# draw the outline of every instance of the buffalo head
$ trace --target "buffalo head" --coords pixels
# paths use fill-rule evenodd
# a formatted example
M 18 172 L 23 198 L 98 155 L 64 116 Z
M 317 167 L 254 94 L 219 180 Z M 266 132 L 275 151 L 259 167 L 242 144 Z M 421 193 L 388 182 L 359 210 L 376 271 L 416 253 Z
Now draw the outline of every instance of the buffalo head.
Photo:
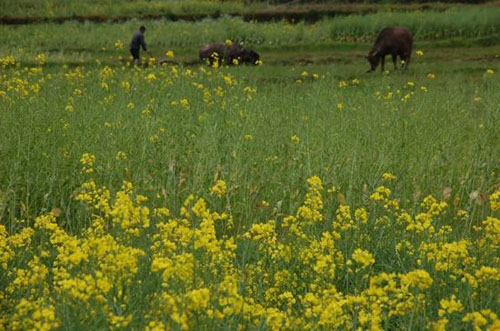
M 373 72 L 376 68 L 378 65 L 380 61 L 380 56 L 378 53 L 378 51 L 373 51 L 375 52 L 369 52 L 371 53 L 367 56 L 367 60 L 368 60 L 371 66 L 371 68 L 366 72 Z
M 258 53 L 250 49 L 243 49 L 241 53 L 241 59 L 243 63 L 257 64 L 257 60 L 258 62 L 260 59 L 260 57 Z

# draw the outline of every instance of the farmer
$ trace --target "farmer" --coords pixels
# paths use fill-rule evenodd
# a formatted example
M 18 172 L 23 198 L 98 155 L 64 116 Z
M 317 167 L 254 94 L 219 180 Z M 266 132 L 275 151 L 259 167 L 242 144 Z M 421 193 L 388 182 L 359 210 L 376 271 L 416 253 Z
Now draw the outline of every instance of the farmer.
M 143 50 L 149 54 L 150 54 L 147 50 L 146 44 L 144 38 L 144 34 L 146 30 L 145 26 L 141 26 L 139 30 L 139 31 L 134 34 L 130 44 L 130 51 L 133 57 L 133 63 L 136 64 L 139 62 L 140 56 L 140 47 L 142 46 Z

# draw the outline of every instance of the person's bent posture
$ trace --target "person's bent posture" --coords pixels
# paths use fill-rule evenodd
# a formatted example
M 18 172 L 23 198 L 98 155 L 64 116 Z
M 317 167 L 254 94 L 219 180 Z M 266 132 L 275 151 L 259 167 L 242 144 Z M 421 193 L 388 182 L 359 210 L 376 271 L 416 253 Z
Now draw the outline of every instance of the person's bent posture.
M 146 30 L 145 26 L 141 26 L 138 32 L 135 33 L 132 38 L 130 45 L 130 53 L 132 54 L 133 60 L 133 64 L 137 64 L 139 62 L 140 56 L 140 47 L 142 47 L 144 51 L 148 52 L 147 51 L 147 48 L 144 37 L 144 34 Z

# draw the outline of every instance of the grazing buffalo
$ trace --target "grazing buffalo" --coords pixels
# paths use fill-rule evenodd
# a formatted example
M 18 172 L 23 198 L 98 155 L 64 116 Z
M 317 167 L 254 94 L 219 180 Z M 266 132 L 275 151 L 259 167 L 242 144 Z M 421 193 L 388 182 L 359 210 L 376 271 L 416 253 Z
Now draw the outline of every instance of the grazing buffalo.
M 209 62 L 211 66 L 217 60 L 219 64 L 232 64 L 235 59 L 240 63 L 245 63 L 256 64 L 260 58 L 259 54 L 254 51 L 250 49 L 246 49 L 240 44 L 235 43 L 229 44 L 223 42 L 214 43 L 206 44 L 200 47 L 199 54 L 200 60 Z
M 396 65 L 397 57 L 398 55 L 403 62 L 404 60 L 403 66 L 406 70 L 409 64 L 411 55 L 413 39 L 412 35 L 406 27 L 389 27 L 382 30 L 379 34 L 372 49 L 367 57 L 368 61 L 370 62 L 371 68 L 368 72 L 373 72 L 381 61 L 381 70 L 384 71 L 384 67 L 385 57 L 387 54 L 391 54 L 393 60 L 395 71 L 397 67 Z

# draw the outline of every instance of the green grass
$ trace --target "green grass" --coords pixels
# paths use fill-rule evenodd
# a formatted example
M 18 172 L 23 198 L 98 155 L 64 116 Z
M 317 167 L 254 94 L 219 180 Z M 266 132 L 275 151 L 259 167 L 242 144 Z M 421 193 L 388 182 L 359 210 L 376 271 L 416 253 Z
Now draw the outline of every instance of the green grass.
M 118 186 L 124 173 L 143 190 L 165 188 L 176 205 L 189 193 L 202 193 L 218 172 L 235 187 L 230 199 L 238 202 L 233 211 L 241 220 L 255 219 L 252 206 L 260 200 L 283 200 L 288 212 L 296 208 L 299 200 L 293 196 L 296 187 L 312 174 L 318 174 L 345 190 L 348 201 L 360 202 L 362 185 L 376 186 L 382 171 L 393 171 L 400 177 L 406 200 L 417 190 L 437 194 L 450 185 L 465 198 L 472 190 L 490 191 L 498 181 L 498 133 L 494 129 L 498 124 L 499 83 L 497 75 L 485 75 L 486 63 L 424 62 L 416 57 L 408 72 L 366 75 L 367 63 L 296 67 L 268 66 L 224 69 L 242 83 L 235 87 L 226 87 L 221 78 L 205 78 L 196 67 L 179 70 L 193 70 L 201 79 L 178 79 L 171 77 L 169 68 L 151 68 L 146 71 L 116 68 L 116 74 L 109 83 L 111 91 L 103 91 L 99 85 L 99 68 L 83 69 L 87 79 L 71 84 L 65 83 L 64 74 L 71 69 L 47 69 L 53 78 L 44 81 L 39 95 L 18 99 L 14 90 L 8 91 L 9 98 L 3 98 L 1 129 L 4 134 L 2 144 L 1 185 L 4 196 L 2 218 L 12 221 L 61 205 L 68 216 L 73 214 L 75 205 L 69 198 L 81 180 L 73 174 L 83 152 L 94 152 L 103 168 L 101 181 L 111 188 Z M 213 94 L 218 86 L 224 87 L 226 108 L 221 110 L 221 100 L 214 95 L 215 105 L 207 109 L 199 90 L 190 84 L 198 80 Z M 320 80 L 295 83 L 303 71 L 321 74 Z M 245 86 L 258 86 L 258 93 L 247 102 L 242 91 Z M 395 100 L 388 103 L 377 99 L 374 93 L 393 91 Z M 361 78 L 361 85 L 338 89 L 339 80 L 348 80 Z M 189 99 L 190 110 L 182 110 L 170 104 L 183 98 Z M 115 161 L 114 157 L 119 150 L 131 155 L 126 162 Z M 159 133 L 160 128 L 165 129 L 158 144 L 149 143 L 149 136 Z M 125 93 L 119 86 L 121 81 L 131 81 L 134 90 Z M 144 78 L 150 71 L 158 76 L 158 82 L 148 83 Z M 399 100 L 411 90 L 416 94 L 405 104 Z M 299 146 L 289 142 L 294 133 L 302 138 Z M 28 75 L 28 87 L 41 77 Z M 73 104 L 75 112 L 70 114 L 64 110 L 67 104 Z M 141 110 L 151 107 L 151 116 L 141 116 Z M 85 92 L 81 97 L 72 95 L 75 87 Z M 425 77 L 430 71 L 438 76 L 433 82 Z M 244 134 L 251 134 L 256 138 L 249 142 L 244 141 Z M 340 101 L 346 106 L 342 112 L 335 109 Z M 17 85 L 5 80 L 2 89 Z M 415 82 L 416 87 L 407 90 L 407 81 Z M 137 105 L 133 110 L 126 108 L 129 101 Z M 420 85 L 429 88 L 427 93 L 420 91 Z M 173 83 L 167 86 L 162 82 L 170 78 Z M 474 97 L 482 97 L 482 102 L 474 102 Z M 113 128 L 105 127 L 106 122 L 113 123 Z M 111 95 L 113 101 L 103 101 Z M 27 207 L 23 212 L 20 201 Z M 10 69 L 9 76 L 18 70 Z M 22 78 L 26 71 L 19 70 Z

